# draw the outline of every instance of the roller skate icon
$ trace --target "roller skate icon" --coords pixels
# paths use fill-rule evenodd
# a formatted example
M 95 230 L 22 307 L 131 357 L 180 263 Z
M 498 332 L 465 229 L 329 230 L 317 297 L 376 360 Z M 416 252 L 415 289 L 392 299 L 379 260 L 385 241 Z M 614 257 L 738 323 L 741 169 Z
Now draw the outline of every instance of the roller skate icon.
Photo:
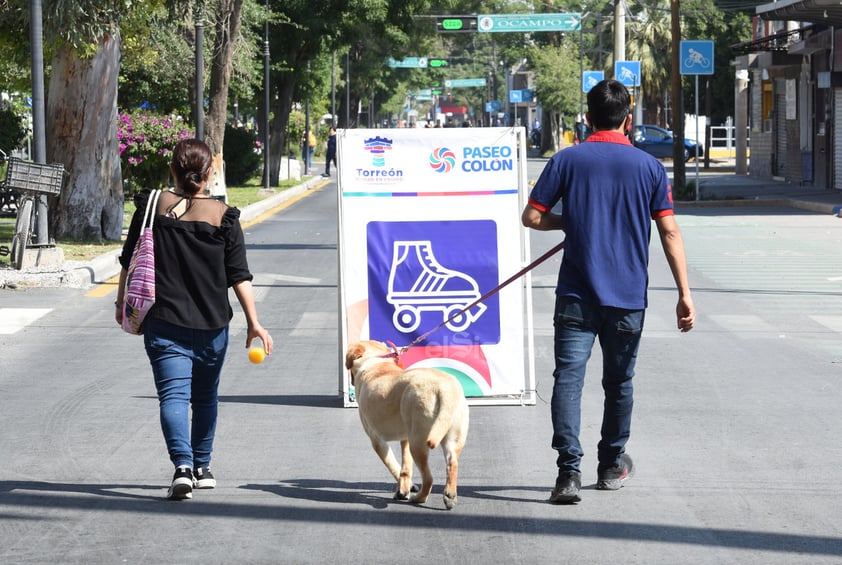
M 395 308 L 392 320 L 395 328 L 404 333 L 409 333 L 417 329 L 421 322 L 421 313 L 425 311 L 440 311 L 446 327 L 452 331 L 456 332 L 465 330 L 483 314 L 488 307 L 480 303 L 455 317 L 459 311 L 466 307 L 481 296 L 477 282 L 466 274 L 446 268 L 439 263 L 434 256 L 431 241 L 394 241 L 393 246 L 393 256 L 390 271 L 386 301 Z

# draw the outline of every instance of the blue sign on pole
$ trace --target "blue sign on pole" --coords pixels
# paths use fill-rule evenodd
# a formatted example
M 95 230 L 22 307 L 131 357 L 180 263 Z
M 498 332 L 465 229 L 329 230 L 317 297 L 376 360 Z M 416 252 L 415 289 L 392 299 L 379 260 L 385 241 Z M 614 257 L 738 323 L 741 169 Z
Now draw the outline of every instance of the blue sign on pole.
M 596 84 L 604 79 L 604 71 L 584 71 L 582 78 L 582 91 L 585 93 L 589 92 Z
M 640 61 L 615 61 L 615 79 L 627 87 L 636 87 L 641 86 L 641 78 Z
M 520 90 L 510 90 L 509 93 L 509 102 L 512 103 L 519 103 L 523 101 L 522 96 L 522 91 Z
M 684 40 L 680 42 L 680 75 L 710 75 L 714 74 L 714 42 L 711 40 Z

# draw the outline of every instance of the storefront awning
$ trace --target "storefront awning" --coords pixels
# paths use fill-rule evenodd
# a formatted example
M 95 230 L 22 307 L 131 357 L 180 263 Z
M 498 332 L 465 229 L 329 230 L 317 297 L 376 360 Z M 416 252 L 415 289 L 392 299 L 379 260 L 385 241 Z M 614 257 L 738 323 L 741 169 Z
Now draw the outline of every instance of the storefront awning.
M 816 23 L 831 26 L 842 26 L 842 4 L 837 0 L 783 0 L 776 2 L 763 4 L 756 7 L 756 14 L 765 20 L 791 21 Z

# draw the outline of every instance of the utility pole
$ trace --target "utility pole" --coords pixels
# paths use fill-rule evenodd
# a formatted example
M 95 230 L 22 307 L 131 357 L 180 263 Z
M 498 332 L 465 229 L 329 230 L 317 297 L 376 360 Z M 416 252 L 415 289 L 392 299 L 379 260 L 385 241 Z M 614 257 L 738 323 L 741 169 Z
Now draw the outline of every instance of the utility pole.
M 614 0 L 614 15 L 615 19 L 614 40 L 614 61 L 625 61 L 625 23 L 624 0 Z
M 686 185 L 685 178 L 686 171 L 684 157 L 684 113 L 681 84 L 680 63 L 680 40 L 681 36 L 680 21 L 680 0 L 670 0 L 671 14 L 672 51 L 671 56 L 671 100 L 673 123 L 671 124 L 673 133 L 673 194 L 682 194 Z

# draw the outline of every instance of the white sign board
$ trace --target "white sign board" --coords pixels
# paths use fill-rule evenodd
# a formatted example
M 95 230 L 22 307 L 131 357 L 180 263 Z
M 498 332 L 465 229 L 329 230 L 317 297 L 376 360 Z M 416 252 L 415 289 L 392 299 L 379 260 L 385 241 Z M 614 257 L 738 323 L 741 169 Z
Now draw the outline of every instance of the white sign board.
M 338 131 L 339 190 L 340 360 L 349 345 L 361 339 L 373 339 L 405 347 L 427 333 L 436 330 L 401 355 L 402 367 L 435 367 L 454 375 L 462 384 L 470 403 L 535 404 L 529 276 L 509 285 L 453 319 L 454 315 L 522 269 L 528 257 L 528 235 L 519 218 L 527 196 L 524 128 L 433 128 L 429 129 L 358 129 Z M 346 369 L 341 367 L 340 383 L 346 407 L 356 405 Z

